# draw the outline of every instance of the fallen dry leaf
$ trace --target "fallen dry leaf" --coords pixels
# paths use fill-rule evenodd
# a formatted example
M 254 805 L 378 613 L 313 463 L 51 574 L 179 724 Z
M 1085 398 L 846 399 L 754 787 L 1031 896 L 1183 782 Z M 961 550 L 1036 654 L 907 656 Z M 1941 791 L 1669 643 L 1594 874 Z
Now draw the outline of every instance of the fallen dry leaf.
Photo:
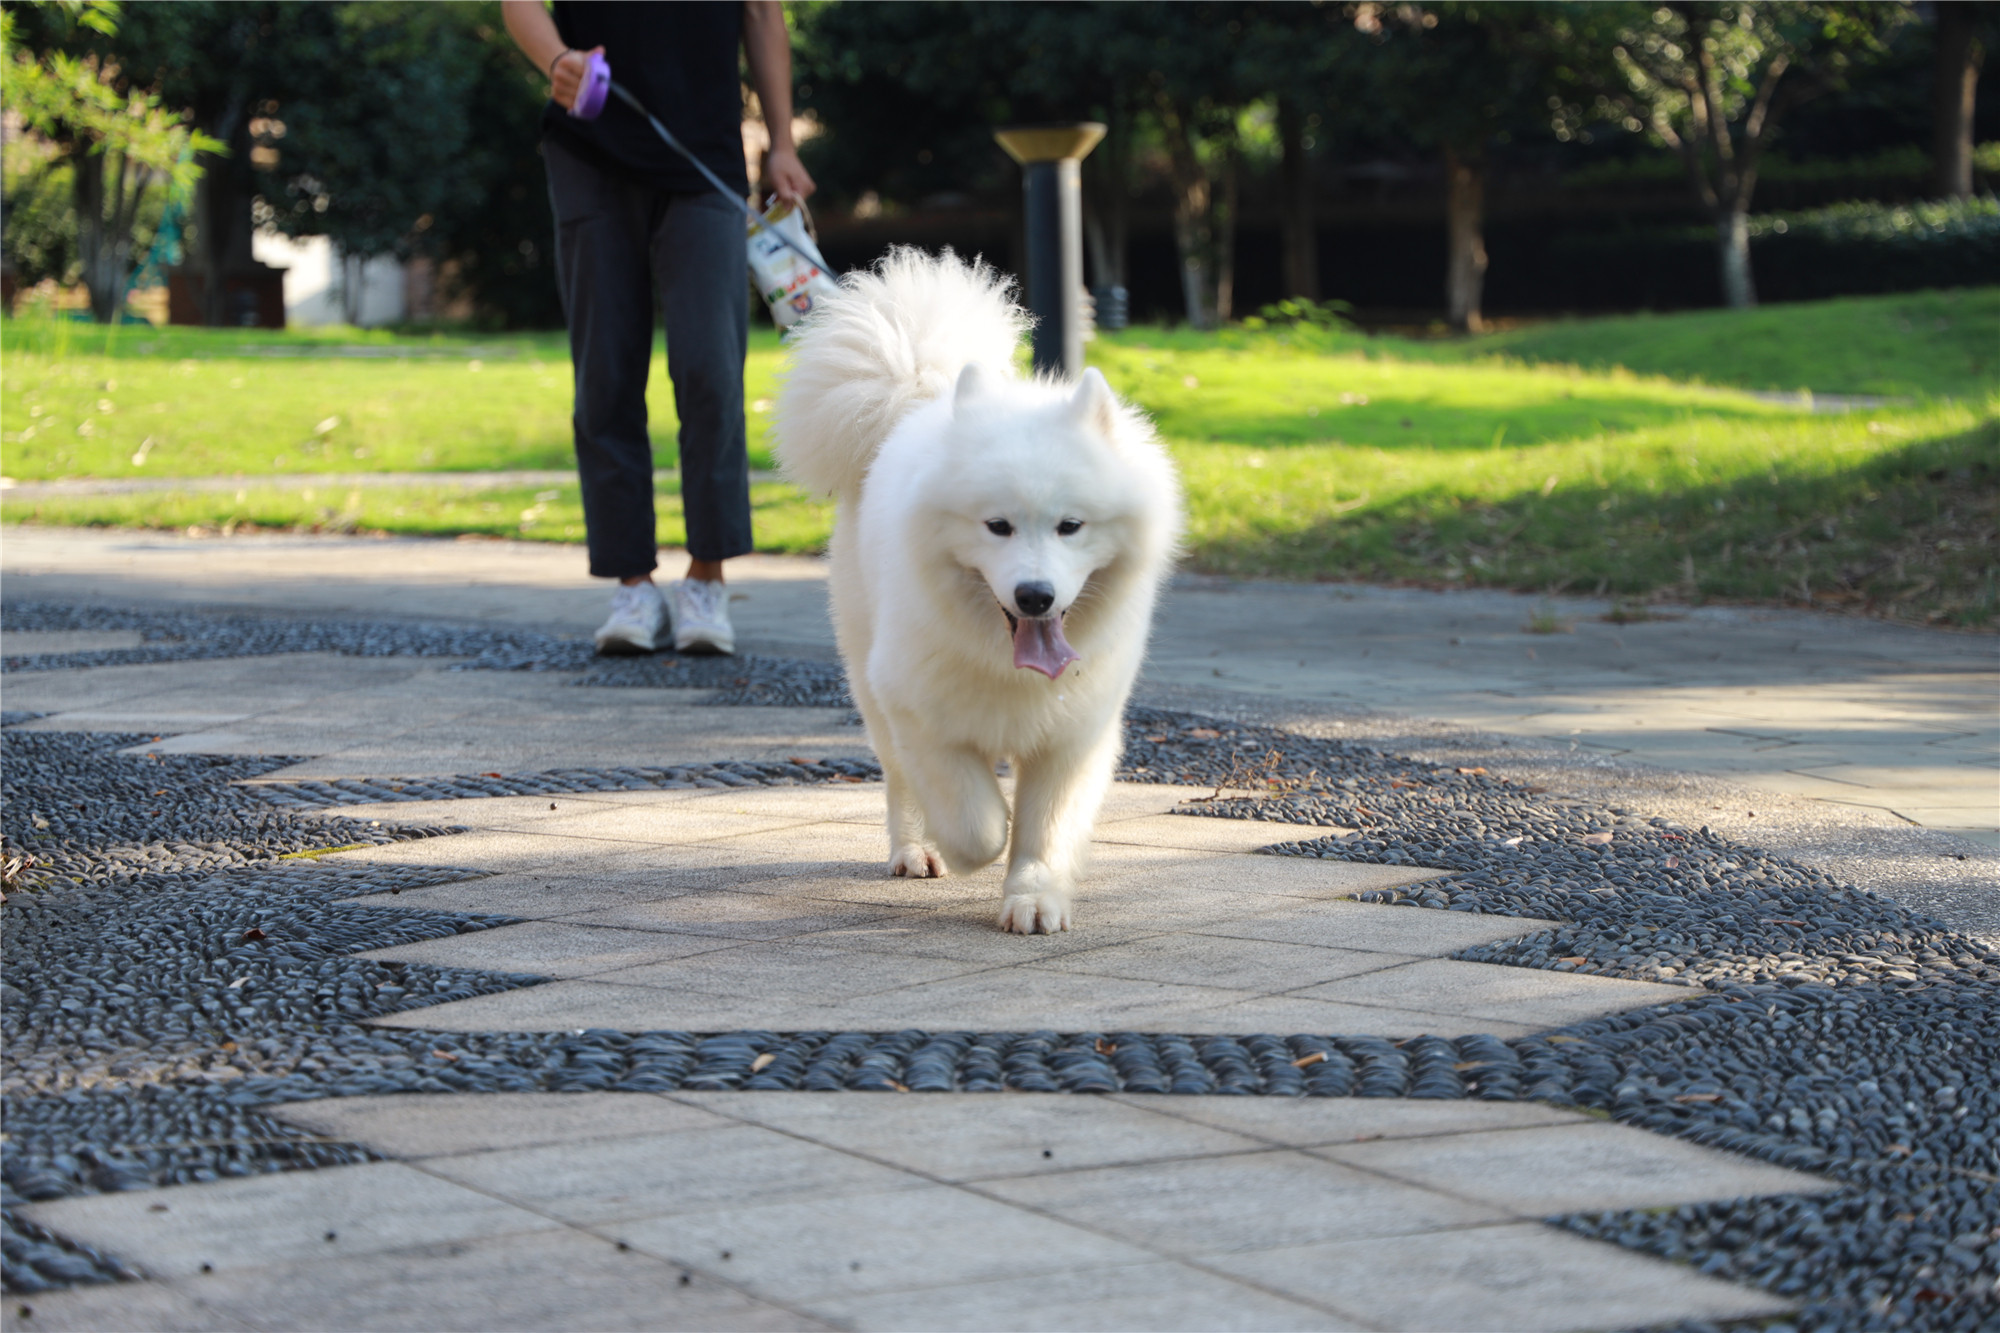
M 903 1083 L 892 1078 L 885 1080 L 897 1091 L 901 1093 L 908 1093 L 910 1090 L 908 1086 Z
M 809 765 L 815 761 L 799 756 L 790 756 L 786 761 L 794 764 L 805 765 Z
M 852 783 L 863 783 L 867 779 L 847 774 L 838 775 L 840 781 Z
M 1675 1096 L 1673 1100 L 1679 1103 L 1714 1102 L 1722 1099 L 1722 1093 L 1689 1093 Z
M 1390 780 L 1388 785 L 1393 789 L 1416 787 L 1422 785 L 1416 782 L 1399 778 L 1394 778 Z
M 1462 775 L 1485 775 L 1489 771 L 1484 767 L 1459 767 L 1455 771 Z
M 1665 868 L 1672 869 L 1678 868 L 1680 864 L 1680 858 L 1676 855 L 1669 855 L 1664 862 Z
M 1574 965 L 1578 965 L 1588 961 L 1587 956 L 1569 956 L 1561 958 L 1557 961 Z
M 435 1058 L 448 1062 L 455 1062 L 460 1058 L 457 1053 L 441 1049 L 434 1049 L 430 1054 Z
M 252 927 L 241 936 L 241 940 L 245 942 L 261 941 L 269 937 L 260 928 Z
M 1562 1044 L 1579 1043 L 1587 1040 L 1580 1037 L 1561 1035 L 1547 1037 L 1547 1041 L 1552 1044 Z
M 1324 1061 L 1328 1058 L 1321 1052 L 1316 1052 L 1291 1061 L 1294 1067 L 1303 1069 Z
M 1165 742 L 1167 738 L 1163 735 L 1148 735 L 1143 738 L 1148 742 L 1157 744 Z
M 1116 1044 L 1103 1037 L 1098 1037 L 1094 1043 L 1094 1049 L 1096 1053 L 1107 1056 L 1116 1052 L 1118 1048 Z
M 480 775 L 483 776 L 496 779 L 502 778 L 502 774 L 498 772 L 486 772 Z
M 1220 737 L 1221 733 L 1217 729 L 1202 727 L 1189 729 L 1185 734 L 1190 738 L 1211 739 Z
M 766 1052 L 756 1056 L 750 1067 L 752 1073 L 760 1072 L 774 1063 L 777 1058 L 776 1054 L 772 1052 Z

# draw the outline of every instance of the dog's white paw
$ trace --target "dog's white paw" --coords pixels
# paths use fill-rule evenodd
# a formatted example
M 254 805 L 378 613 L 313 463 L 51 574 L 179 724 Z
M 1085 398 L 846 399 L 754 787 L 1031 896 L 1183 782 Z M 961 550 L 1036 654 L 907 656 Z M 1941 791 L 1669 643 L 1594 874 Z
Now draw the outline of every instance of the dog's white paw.
M 1071 922 L 1071 899 L 1068 894 L 1059 892 L 1013 894 L 1005 897 L 1000 908 L 999 923 L 1003 930 L 1014 933 L 1031 934 L 1039 933 L 1052 934 L 1069 929 Z
M 928 878 L 940 878 L 945 876 L 946 868 L 943 859 L 935 849 L 922 844 L 912 843 L 896 849 L 889 861 L 889 875 L 897 877 Z

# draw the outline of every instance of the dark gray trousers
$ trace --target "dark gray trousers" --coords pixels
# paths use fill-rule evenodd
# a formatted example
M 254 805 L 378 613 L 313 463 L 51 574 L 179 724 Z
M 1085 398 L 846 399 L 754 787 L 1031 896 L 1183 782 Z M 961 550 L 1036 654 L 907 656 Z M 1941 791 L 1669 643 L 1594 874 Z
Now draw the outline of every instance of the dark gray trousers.
M 574 376 L 574 429 L 591 575 L 623 579 L 649 573 L 657 567 L 652 455 L 645 394 L 650 365 L 655 293 L 664 316 L 668 363 L 680 423 L 679 454 L 688 551 L 697 560 L 723 560 L 752 550 L 742 379 L 749 321 L 743 211 L 717 194 L 677 194 L 630 181 L 601 170 L 550 138 L 542 143 L 557 228 L 557 275 L 569 330 Z

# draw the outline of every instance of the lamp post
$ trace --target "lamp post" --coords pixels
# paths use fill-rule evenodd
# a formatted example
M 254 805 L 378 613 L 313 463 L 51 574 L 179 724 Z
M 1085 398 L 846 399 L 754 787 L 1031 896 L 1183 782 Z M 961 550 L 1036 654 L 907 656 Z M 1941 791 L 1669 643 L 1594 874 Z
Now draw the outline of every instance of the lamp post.
M 1013 127 L 995 131 L 997 142 L 1023 168 L 1026 220 L 1028 305 L 1037 322 L 1032 337 L 1032 364 L 1036 370 L 1075 378 L 1083 369 L 1082 332 L 1078 302 L 1083 292 L 1080 162 L 1107 132 L 1102 123 L 1084 122 L 1055 125 Z

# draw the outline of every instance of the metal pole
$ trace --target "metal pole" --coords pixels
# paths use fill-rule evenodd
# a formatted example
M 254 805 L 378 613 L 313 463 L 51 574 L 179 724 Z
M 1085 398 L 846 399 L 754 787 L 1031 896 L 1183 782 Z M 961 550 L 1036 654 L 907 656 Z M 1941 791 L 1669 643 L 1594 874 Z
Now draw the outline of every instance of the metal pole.
M 1080 161 L 1106 133 L 1103 124 L 1085 122 L 1065 125 L 1020 127 L 996 131 L 997 142 L 1023 167 L 1026 220 L 1026 296 L 1036 322 L 1032 340 L 1034 370 L 1074 378 L 1083 371 L 1082 328 L 1078 304 L 1084 293 Z

